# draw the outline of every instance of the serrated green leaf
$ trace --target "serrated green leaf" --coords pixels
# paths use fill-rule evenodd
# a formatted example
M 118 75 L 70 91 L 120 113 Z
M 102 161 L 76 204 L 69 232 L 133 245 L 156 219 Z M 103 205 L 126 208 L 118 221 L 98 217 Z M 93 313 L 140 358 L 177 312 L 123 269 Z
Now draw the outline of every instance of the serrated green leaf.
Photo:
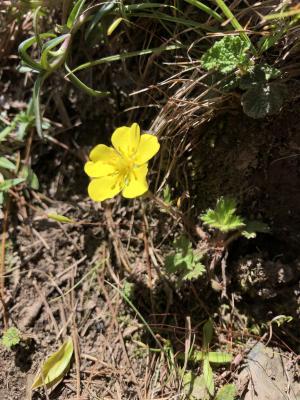
M 213 325 L 211 319 L 210 319 L 204 324 L 203 329 L 203 347 L 206 349 L 208 349 L 213 336 Z
M 12 179 L 8 179 L 3 182 L 0 183 L 0 192 L 4 192 L 8 191 L 11 187 L 18 185 L 20 183 L 24 182 L 24 178 L 16 178 Z
M 2 339 L 2 345 L 9 349 L 14 346 L 20 343 L 21 339 L 21 335 L 20 331 L 17 328 L 13 327 L 9 327 L 4 333 Z
M 284 86 L 280 84 L 274 83 L 267 83 L 265 84 L 258 84 L 247 90 L 242 96 L 241 101 L 245 114 L 252 118 L 256 119 L 263 118 L 268 115 L 272 115 L 278 113 L 283 105 L 284 99 L 286 95 L 286 90 Z
M 231 363 L 232 359 L 232 354 L 223 352 L 209 352 L 208 354 L 208 358 L 209 362 L 218 364 L 222 364 Z
M 249 64 L 249 57 L 247 53 L 250 47 L 249 43 L 247 42 L 239 36 L 228 35 L 223 38 L 215 43 L 209 50 L 204 53 L 201 59 L 202 67 L 206 70 L 211 70 L 218 71 L 224 74 L 228 74 L 236 69 L 241 67 L 248 68 Z
M 16 165 L 6 158 L 4 157 L 0 157 L 0 167 L 6 169 L 10 170 L 14 170 L 16 169 Z
M 66 373 L 69 367 L 70 363 L 73 353 L 73 342 L 70 337 L 56 352 L 49 356 L 43 364 L 37 376 L 32 385 L 32 389 L 36 389 L 45 385 L 49 388 L 56 384 L 59 380 L 63 379 L 64 374 Z
M 203 362 L 203 374 L 205 383 L 208 391 L 211 396 L 213 396 L 214 392 L 214 387 L 213 372 L 208 359 L 206 357 Z
M 169 274 L 178 274 L 179 282 L 186 280 L 196 279 L 202 275 L 205 271 L 205 267 L 200 263 L 201 256 L 195 253 L 190 242 L 187 237 L 183 235 L 176 240 L 174 244 L 175 251 L 165 257 L 165 265 L 166 269 Z
M 202 215 L 200 217 L 204 224 L 209 226 L 212 228 L 217 228 L 223 232 L 227 232 L 233 230 L 237 230 L 243 228 L 245 224 L 244 220 L 236 214 L 236 202 L 234 198 L 221 197 L 217 202 L 215 209 L 209 209 Z
M 199 263 L 194 263 L 194 267 L 185 273 L 183 275 L 182 279 L 185 281 L 189 281 L 195 279 L 197 279 L 204 274 L 206 270 L 203 264 Z
M 236 388 L 234 384 L 227 384 L 220 388 L 215 398 L 215 400 L 234 400 L 236 396 Z

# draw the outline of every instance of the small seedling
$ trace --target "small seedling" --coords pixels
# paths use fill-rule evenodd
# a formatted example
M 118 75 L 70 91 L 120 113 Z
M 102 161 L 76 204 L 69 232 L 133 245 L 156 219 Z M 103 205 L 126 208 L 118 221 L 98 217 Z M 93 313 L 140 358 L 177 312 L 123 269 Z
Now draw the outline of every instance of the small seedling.
M 2 345 L 8 349 L 10 349 L 20 343 L 22 338 L 21 333 L 18 329 L 14 327 L 9 327 L 4 333 L 2 339 Z
M 186 236 L 181 236 L 174 242 L 175 251 L 168 255 L 165 259 L 165 266 L 168 273 L 176 275 L 178 279 L 177 283 L 180 287 L 183 281 L 188 281 L 199 278 L 205 272 L 205 268 L 201 262 L 201 255 L 197 254 L 195 250 L 193 250 L 192 245 Z
M 226 197 L 222 197 L 217 200 L 217 203 L 215 209 L 209 209 L 200 217 L 204 224 L 212 228 L 219 230 L 221 233 L 226 234 L 229 232 L 236 232 L 233 238 L 238 238 L 239 236 L 243 236 L 248 239 L 256 238 L 256 232 L 269 233 L 269 227 L 265 224 L 259 221 L 247 221 L 243 218 L 237 214 L 237 203 L 235 199 Z M 227 242 L 231 242 L 232 240 L 227 238 Z
M 210 319 L 203 325 L 203 347 L 202 351 L 194 351 L 191 357 L 191 361 L 202 361 L 203 369 L 203 373 L 204 379 L 208 392 L 213 396 L 215 389 L 214 387 L 213 374 L 211 363 L 219 365 L 229 363 L 232 361 L 232 356 L 230 353 L 220 352 L 213 352 L 209 350 L 209 348 L 213 335 L 213 327 L 212 322 Z
M 202 393 L 201 400 L 205 397 L 206 390 L 210 396 L 214 396 L 215 388 L 213 377 L 213 372 L 211 364 L 218 365 L 229 363 L 232 361 L 232 356 L 230 353 L 222 352 L 218 352 L 210 351 L 209 347 L 213 336 L 213 327 L 212 322 L 210 319 L 203 325 L 203 345 L 201 351 L 194 350 L 188 359 L 193 362 L 202 362 L 202 375 L 199 377 L 193 377 L 190 372 L 187 373 L 188 377 L 184 381 L 185 385 L 192 382 L 193 388 L 189 387 L 189 391 L 191 388 L 193 393 L 193 398 L 195 398 L 195 385 L 197 385 L 197 393 Z M 219 399 L 223 399 L 220 396 Z M 205 389 L 205 392 L 202 391 Z
M 201 216 L 201 220 L 207 225 L 212 228 L 216 228 L 222 232 L 227 232 L 244 228 L 245 224 L 244 220 L 236 214 L 236 210 L 237 206 L 235 199 L 231 198 L 227 198 L 221 197 L 217 202 L 215 209 L 209 209 Z

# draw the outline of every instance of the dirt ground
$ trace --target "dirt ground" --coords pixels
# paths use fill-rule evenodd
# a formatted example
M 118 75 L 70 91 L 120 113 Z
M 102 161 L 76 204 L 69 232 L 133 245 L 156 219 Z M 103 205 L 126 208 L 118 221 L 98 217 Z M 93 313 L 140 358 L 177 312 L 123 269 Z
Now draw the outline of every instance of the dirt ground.
M 199 350 L 203 344 L 202 325 L 210 317 L 214 322 L 214 334 L 211 346 L 214 351 L 226 351 L 233 354 L 233 363 L 213 369 L 216 388 L 228 383 L 235 383 L 241 400 L 300 400 L 299 354 L 300 276 L 300 107 L 298 80 L 289 80 L 289 97 L 278 115 L 255 121 L 243 114 L 239 101 L 231 99 L 219 104 L 207 115 L 198 115 L 184 140 L 176 130 L 174 137 L 169 135 L 175 116 L 168 113 L 170 108 L 181 120 L 175 89 L 169 93 L 144 95 L 129 97 L 128 93 L 151 85 L 163 72 L 157 68 L 153 77 L 151 62 L 139 65 L 144 74 L 141 78 L 129 60 L 128 65 L 105 67 L 102 75 L 95 73 L 95 81 L 105 81 L 113 94 L 109 100 L 89 98 L 74 89 L 58 75 L 51 79 L 42 99 L 47 106 L 46 116 L 52 123 L 50 139 L 42 141 L 32 130 L 23 144 L 10 141 L 1 151 L 25 157 L 29 147 L 31 167 L 39 178 L 40 190 L 11 190 L 6 224 L 5 215 L 1 215 L 2 245 L 5 249 L 5 303 L 9 325 L 18 327 L 22 334 L 22 342 L 10 351 L 0 344 L 0 400 L 121 400 L 158 400 L 193 399 L 194 388 L 186 389 L 179 371 L 183 368 L 198 376 L 202 365 L 189 362 L 185 365 L 180 357 L 192 343 Z M 117 198 L 96 205 L 87 196 L 88 179 L 83 170 L 83 165 L 91 148 L 98 143 L 108 143 L 114 127 L 133 121 L 138 114 L 143 128 L 160 126 L 161 152 L 153 164 L 149 178 L 153 193 L 165 178 L 170 186 L 173 206 L 168 209 L 163 205 L 161 189 L 158 203 L 148 196 L 131 200 Z M 255 239 L 236 238 L 225 251 L 211 232 L 202 225 L 199 216 L 207 207 L 213 207 L 220 196 L 233 196 L 237 199 L 239 215 L 266 223 L 270 229 L 269 233 L 259 233 Z M 197 251 L 205 251 L 204 260 L 207 274 L 178 288 L 175 280 L 166 276 L 165 257 L 174 247 L 174 237 L 186 233 Z M 25 108 L 32 89 L 32 81 L 26 83 L 17 71 L 17 35 L 14 43 L 6 49 L 5 67 L 1 63 L 0 106 L 10 116 Z M 70 335 L 76 347 L 70 370 L 62 382 L 50 393 L 41 390 L 32 392 L 31 385 L 42 362 L 61 345 Z M 68 224 L 49 219 L 48 214 L 61 214 L 75 222 Z M 0 332 L 4 331 L 4 311 L 1 307 Z M 183 148 L 178 157 L 173 150 L 177 144 Z M 133 75 L 131 81 L 126 78 L 131 67 Z M 49 89 L 55 87 L 55 95 L 49 95 Z M 201 400 L 207 400 L 206 394 L 201 394 Z M 124 300 L 124 292 L 131 302 Z M 116 42 L 117 49 L 124 44 Z

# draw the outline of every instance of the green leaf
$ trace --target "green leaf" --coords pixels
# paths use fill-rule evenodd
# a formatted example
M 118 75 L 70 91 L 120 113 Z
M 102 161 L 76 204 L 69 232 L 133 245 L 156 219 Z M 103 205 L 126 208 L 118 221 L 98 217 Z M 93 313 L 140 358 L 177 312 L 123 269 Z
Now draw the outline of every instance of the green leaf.
M 211 70 L 218 71 L 224 74 L 227 74 L 237 69 L 242 67 L 247 69 L 249 66 L 249 60 L 248 51 L 250 47 L 249 43 L 247 42 L 239 36 L 228 35 L 223 38 L 215 43 L 209 50 L 204 53 L 201 59 L 202 67 L 206 70 Z
M 24 178 L 15 178 L 13 179 L 8 179 L 1 183 L 0 184 L 0 192 L 6 192 L 12 187 L 17 185 L 22 182 L 24 182 Z
M 54 38 L 45 43 L 42 48 L 42 52 L 40 62 L 44 70 L 52 72 L 59 68 L 64 62 L 67 55 L 68 46 L 70 42 L 71 35 L 69 33 Z M 55 51 L 54 49 L 59 45 L 61 46 Z
M 227 384 L 220 388 L 215 398 L 215 400 L 234 400 L 236 396 L 236 388 L 234 384 Z
M 209 362 L 218 364 L 222 364 L 231 363 L 232 359 L 232 354 L 223 352 L 209 352 L 208 354 L 208 358 Z
M 203 329 L 203 347 L 206 349 L 208 349 L 213 336 L 213 325 L 211 319 L 210 319 L 204 324 Z
M 183 379 L 183 389 L 186 395 L 189 400 L 209 400 L 209 395 L 207 391 L 205 382 L 203 374 L 199 376 L 197 376 L 193 373 L 189 371 L 184 374 Z
M 192 362 L 198 362 L 202 361 L 206 358 L 208 353 L 203 351 L 194 350 L 190 356 L 189 360 Z
M 156 48 L 146 49 L 135 51 L 104 57 L 100 59 L 82 64 L 75 68 L 70 72 L 69 71 L 67 77 L 71 72 L 74 73 L 78 71 L 91 68 L 97 65 L 99 65 L 104 64 L 116 61 L 124 60 L 133 57 L 142 56 L 150 54 L 158 54 L 164 51 L 172 51 L 182 47 L 182 46 L 178 44 L 175 44 L 166 46 L 164 45 Z
M 194 260 L 194 265 L 190 270 L 183 274 L 182 279 L 185 281 L 189 281 L 195 279 L 197 279 L 204 274 L 206 270 L 203 264 L 199 263 L 201 262 L 195 262 Z
M 281 75 L 281 71 L 267 64 L 258 64 L 241 77 L 239 81 L 239 86 L 242 90 L 246 90 L 260 83 L 264 84 L 270 80 L 277 78 Z
M 47 216 L 48 218 L 61 223 L 75 223 L 75 221 L 65 216 L 58 214 L 52 214 L 51 213 L 47 214 Z
M 206 13 L 212 17 L 217 21 L 222 23 L 225 20 L 220 15 L 211 8 L 206 5 L 198 0 L 184 0 L 188 3 L 196 7 L 202 11 Z
M 4 157 L 0 157 L 0 167 L 5 169 L 12 170 L 12 171 L 16 169 L 16 165 Z
M 240 216 L 236 215 L 236 202 L 234 198 L 221 197 L 217 202 L 215 209 L 209 209 L 202 215 L 200 217 L 204 224 L 209 226 L 212 228 L 216 228 L 222 231 L 222 232 L 226 232 L 243 228 L 245 225 L 244 220 Z
M 203 362 L 203 374 L 205 383 L 208 391 L 211 396 L 213 396 L 214 392 L 214 387 L 213 372 L 208 359 L 206 357 Z
M 95 97 L 102 97 L 110 95 L 110 92 L 104 92 L 93 89 L 85 84 L 71 71 L 66 63 L 65 62 L 65 67 L 68 73 L 68 76 L 70 80 L 74 85 L 88 94 Z
M 35 44 L 37 43 L 37 38 L 34 36 L 28 39 L 27 39 L 20 44 L 18 50 L 20 56 L 22 60 L 26 65 L 39 72 L 43 71 L 43 68 L 40 62 L 34 60 L 28 55 L 27 50 Z M 44 33 L 39 35 L 39 39 L 41 40 L 46 39 L 52 37 L 56 37 L 56 35 L 52 33 Z
M 183 235 L 177 239 L 174 244 L 175 251 L 165 257 L 165 265 L 166 269 L 169 274 L 178 274 L 179 282 L 186 280 L 196 279 L 200 277 L 205 271 L 205 267 L 200 263 L 201 256 L 195 253 L 190 242 L 187 237 Z
M 20 172 L 20 176 L 24 178 L 26 181 L 27 185 L 31 188 L 35 190 L 38 190 L 39 188 L 39 183 L 38 179 L 36 175 L 33 171 L 29 166 L 23 166 Z
M 169 185 L 168 184 L 164 187 L 163 192 L 163 199 L 165 204 L 170 205 L 172 203 L 171 196 L 171 189 Z
M 14 128 L 12 124 L 6 127 L 1 131 L 0 132 L 0 142 L 6 139 L 6 137 L 10 134 L 13 129 Z
M 124 296 L 125 296 L 130 299 L 133 299 L 134 294 L 135 290 L 135 284 L 126 280 L 123 285 L 123 292 Z
M 21 335 L 20 331 L 17 328 L 13 327 L 9 327 L 4 333 L 2 338 L 2 342 L 3 346 L 9 349 L 14 346 L 20 343 L 21 339 Z
M 35 118 L 36 127 L 38 135 L 42 140 L 44 137 L 43 135 L 42 120 L 40 103 L 41 89 L 43 84 L 46 78 L 48 77 L 49 73 L 43 73 L 38 76 L 38 77 L 35 82 L 33 90 L 33 95 L 32 99 L 33 103 Z
M 77 0 L 77 1 L 71 11 L 67 20 L 67 25 L 68 29 L 71 29 L 76 21 L 84 5 L 86 0 Z
M 268 83 L 264 84 L 257 84 L 251 88 L 246 91 L 242 96 L 241 101 L 245 114 L 252 118 L 256 119 L 263 118 L 269 115 L 277 114 L 280 110 L 283 104 L 286 94 L 286 89 L 283 85 L 275 83 Z
M 73 353 L 73 343 L 70 337 L 56 352 L 49 356 L 43 364 L 32 385 L 32 390 L 44 386 L 44 384 L 49 388 L 61 380 L 68 370 Z
M 248 44 L 250 48 L 250 45 L 252 49 L 255 54 L 255 49 L 250 40 L 248 36 L 244 31 L 244 29 L 238 21 L 237 19 L 231 11 L 229 7 L 227 6 L 223 0 L 216 0 L 217 5 L 219 6 L 226 17 L 232 26 L 235 30 L 240 32 L 239 34 L 242 39 Z
M 102 6 L 94 16 L 93 16 L 91 21 L 85 33 L 85 39 L 87 39 L 90 34 L 98 24 L 104 16 L 114 9 L 116 7 L 117 3 L 113 1 L 111 1 L 102 5 Z
M 258 221 L 249 221 L 251 222 L 247 222 L 245 229 L 243 229 L 242 234 L 242 236 L 246 237 L 247 239 L 251 239 L 256 237 L 256 233 L 258 232 L 263 233 L 269 233 L 270 231 L 270 229 L 268 225 L 262 222 Z

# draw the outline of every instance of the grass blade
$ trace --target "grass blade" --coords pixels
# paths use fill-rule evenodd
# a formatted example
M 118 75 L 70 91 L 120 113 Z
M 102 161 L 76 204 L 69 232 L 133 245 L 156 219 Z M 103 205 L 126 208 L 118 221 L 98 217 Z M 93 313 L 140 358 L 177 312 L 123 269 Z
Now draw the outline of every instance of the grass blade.
M 202 11 L 209 15 L 217 21 L 222 23 L 224 20 L 222 16 L 215 11 L 213 10 L 209 7 L 201 2 L 197 0 L 183 0 L 186 2 L 196 7 Z
M 86 0 L 78 0 L 71 11 L 69 16 L 67 20 L 67 28 L 71 29 L 73 26 L 81 11 L 84 5 Z
M 44 138 L 43 134 L 42 125 L 42 121 L 40 105 L 40 96 L 41 88 L 46 78 L 48 77 L 49 73 L 41 73 L 36 80 L 34 85 L 33 92 L 33 98 L 32 96 L 33 102 L 33 106 L 34 110 L 36 127 L 38 135 L 42 139 Z
M 157 48 L 147 49 L 136 51 L 120 54 L 104 57 L 100 59 L 82 64 L 71 71 L 66 75 L 68 76 L 71 72 L 74 73 L 78 71 L 91 68 L 97 65 L 103 64 L 116 61 L 124 60 L 128 58 L 146 55 L 154 53 L 160 53 L 164 51 L 172 51 L 177 49 L 182 48 L 182 46 L 178 44 L 173 44 L 175 45 L 163 46 Z
M 68 73 L 67 75 L 71 82 L 81 90 L 82 90 L 88 94 L 95 97 L 102 97 L 110 95 L 110 92 L 104 92 L 95 90 L 83 83 L 70 69 L 66 63 L 65 64 L 65 68 Z
M 244 29 L 240 24 L 236 18 L 233 14 L 230 9 L 225 3 L 223 0 L 216 0 L 217 5 L 220 7 L 224 15 L 229 19 L 232 26 L 235 30 L 239 31 L 240 36 L 247 42 L 250 44 L 251 48 L 253 48 L 251 41 L 248 36 L 244 31 Z

